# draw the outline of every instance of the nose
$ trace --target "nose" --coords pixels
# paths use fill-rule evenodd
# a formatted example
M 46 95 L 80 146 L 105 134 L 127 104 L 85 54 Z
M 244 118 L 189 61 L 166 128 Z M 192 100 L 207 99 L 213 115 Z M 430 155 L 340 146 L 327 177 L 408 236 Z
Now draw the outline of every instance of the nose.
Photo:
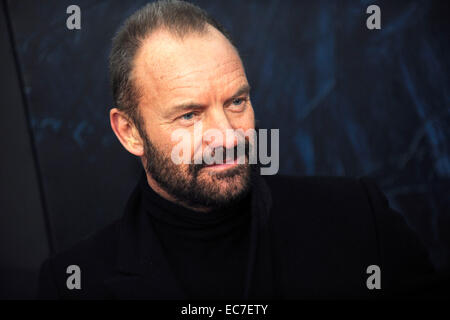
M 206 125 L 204 129 L 206 143 L 208 147 L 214 149 L 214 148 L 223 147 L 227 149 L 234 148 L 237 144 L 237 139 L 234 133 L 234 129 L 223 109 L 224 108 L 215 108 L 213 111 L 212 109 L 208 118 L 207 117 Z M 220 134 L 221 138 L 218 137 Z M 211 135 L 213 137 L 211 140 Z

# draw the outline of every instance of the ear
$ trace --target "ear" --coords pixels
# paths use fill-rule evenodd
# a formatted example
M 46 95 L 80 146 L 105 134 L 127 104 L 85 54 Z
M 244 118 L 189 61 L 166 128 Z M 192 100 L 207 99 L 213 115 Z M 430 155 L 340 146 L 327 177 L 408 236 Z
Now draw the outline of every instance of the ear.
M 110 122 L 112 129 L 120 142 L 124 147 L 127 151 L 138 157 L 142 157 L 144 153 L 143 141 L 136 127 L 125 113 L 116 108 L 110 109 Z

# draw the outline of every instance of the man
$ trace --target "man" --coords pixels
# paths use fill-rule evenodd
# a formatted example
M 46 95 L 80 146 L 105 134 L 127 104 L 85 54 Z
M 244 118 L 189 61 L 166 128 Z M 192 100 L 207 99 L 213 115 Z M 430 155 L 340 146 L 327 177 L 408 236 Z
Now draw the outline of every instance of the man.
M 370 179 L 262 176 L 258 165 L 250 163 L 249 151 L 255 141 L 238 135 L 228 139 L 204 139 L 204 133 L 211 128 L 225 135 L 231 130 L 249 131 L 255 128 L 255 117 L 250 98 L 250 87 L 239 55 L 225 30 L 202 10 L 188 3 L 173 1 L 152 3 L 141 9 L 128 19 L 115 36 L 110 58 L 110 70 L 114 97 L 117 107 L 110 110 L 110 120 L 113 131 L 126 150 L 140 158 L 145 170 L 129 200 L 122 218 L 69 250 L 48 259 L 42 266 L 39 296 L 43 298 L 84 299 L 176 299 L 327 298 L 372 297 L 412 293 L 411 281 L 434 272 L 418 240 L 398 214 L 390 209 L 386 199 Z M 213 150 L 211 154 L 222 152 L 224 162 L 174 162 L 173 150 L 179 143 L 183 144 L 185 160 L 196 160 L 203 150 Z M 238 163 L 237 151 L 231 159 L 229 151 L 236 151 L 245 144 L 245 163 Z M 78 280 L 71 279 L 68 266 L 76 266 L 80 271 Z M 183 132 L 181 142 L 173 139 L 174 132 Z

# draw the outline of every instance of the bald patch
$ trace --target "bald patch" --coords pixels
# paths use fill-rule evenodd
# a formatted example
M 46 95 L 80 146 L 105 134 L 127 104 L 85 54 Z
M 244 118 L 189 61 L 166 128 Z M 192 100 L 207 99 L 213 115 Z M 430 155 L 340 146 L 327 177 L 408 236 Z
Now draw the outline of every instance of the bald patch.
M 139 94 L 139 101 L 146 105 L 153 104 L 156 96 L 164 98 L 164 93 L 175 90 L 199 88 L 211 81 L 216 81 L 216 75 L 220 74 L 226 81 L 232 81 L 238 77 L 245 77 L 242 62 L 236 49 L 222 34 L 210 25 L 205 33 L 191 33 L 181 38 L 165 29 L 158 30 L 144 39 L 134 61 L 133 74 L 133 80 Z M 211 74 L 211 70 L 216 71 Z

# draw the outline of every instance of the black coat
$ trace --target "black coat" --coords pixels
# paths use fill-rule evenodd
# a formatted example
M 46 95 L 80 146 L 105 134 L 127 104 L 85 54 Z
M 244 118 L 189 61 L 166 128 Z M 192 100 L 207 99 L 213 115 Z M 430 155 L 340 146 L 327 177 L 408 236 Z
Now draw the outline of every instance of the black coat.
M 416 294 L 415 286 L 434 271 L 420 242 L 399 214 L 389 208 L 387 200 L 370 178 L 316 177 L 291 177 L 278 175 L 257 177 L 252 190 L 252 226 L 245 295 L 247 299 L 260 298 L 326 298 L 381 297 L 396 294 Z M 122 218 L 68 250 L 51 257 L 45 261 L 41 269 L 38 298 L 87 299 L 187 299 L 172 273 L 150 224 L 139 207 L 141 192 L 137 186 L 129 199 Z M 81 289 L 69 290 L 65 284 L 69 275 L 65 272 L 69 265 L 78 265 L 81 270 Z M 369 276 L 366 272 L 369 265 L 378 265 L 381 271 L 381 289 L 367 289 L 366 281 Z

